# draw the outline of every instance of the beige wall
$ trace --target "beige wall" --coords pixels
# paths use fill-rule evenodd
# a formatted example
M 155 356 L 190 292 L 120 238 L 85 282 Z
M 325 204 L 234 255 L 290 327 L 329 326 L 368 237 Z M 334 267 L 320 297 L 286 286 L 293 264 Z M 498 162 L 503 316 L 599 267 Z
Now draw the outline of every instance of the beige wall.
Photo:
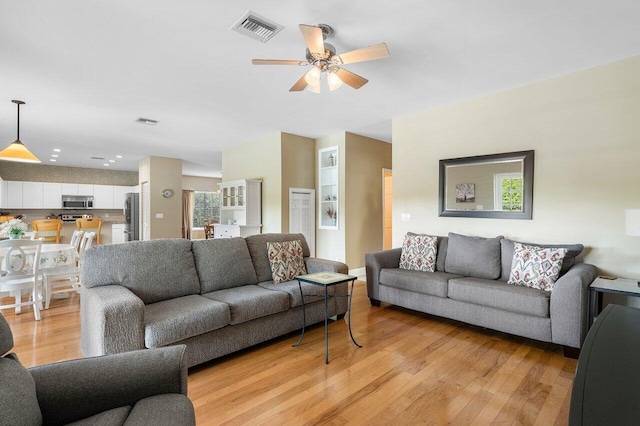
M 344 194 L 346 201 L 343 216 L 346 221 L 346 262 L 351 270 L 364 267 L 364 258 L 366 253 L 383 249 L 383 168 L 391 168 L 392 162 L 391 153 L 392 149 L 391 144 L 351 133 L 346 133 L 345 180 L 346 189 Z
M 183 175 L 182 178 L 182 190 L 203 191 L 209 191 L 211 192 L 219 190 L 218 183 L 223 180 L 220 178 L 216 178 L 202 177 Z
M 296 188 L 315 189 L 315 183 L 314 169 L 315 159 L 315 140 L 313 139 L 286 133 L 281 133 L 282 175 L 282 211 L 281 228 L 282 232 L 289 232 L 289 188 Z
M 391 144 L 346 132 L 316 139 L 316 154 L 319 149 L 338 146 L 339 185 L 338 230 L 317 229 L 316 252 L 317 257 L 346 262 L 350 270 L 364 267 L 364 257 L 367 252 L 381 250 L 383 242 L 382 201 L 383 181 L 382 168 L 391 168 Z M 318 167 L 316 163 L 316 189 L 318 186 Z M 319 192 L 317 192 L 316 203 L 320 205 Z
M 142 182 L 148 182 L 150 195 L 149 204 L 150 208 L 148 212 L 143 212 L 150 224 L 150 239 L 167 238 L 182 238 L 182 209 L 181 200 L 182 178 L 182 161 L 177 159 L 158 157 L 148 157 L 140 162 L 139 169 L 139 176 L 142 193 Z M 174 196 L 165 199 L 161 194 L 162 190 L 167 188 L 174 190 Z M 157 218 L 157 214 L 162 214 L 163 218 Z
M 395 248 L 400 246 L 404 233 L 414 231 L 446 236 L 449 231 L 472 235 L 489 236 L 504 235 L 509 238 L 542 243 L 581 243 L 585 245 L 584 260 L 599 267 L 601 272 L 625 277 L 640 278 L 640 238 L 625 236 L 624 231 L 624 209 L 640 208 L 640 169 L 638 162 L 640 155 L 640 56 L 631 59 L 571 74 L 492 95 L 431 110 L 393 120 L 394 225 L 393 236 Z M 515 220 L 448 218 L 438 217 L 438 160 L 443 159 L 524 150 L 535 149 L 533 220 Z M 401 213 L 411 213 L 412 222 L 400 222 Z
M 274 133 L 252 142 L 225 150 L 222 155 L 222 180 L 226 182 L 241 179 L 257 179 L 262 180 L 262 233 L 277 232 L 282 232 L 282 166 L 281 143 L 281 133 Z
M 109 185 L 134 186 L 138 184 L 138 172 L 113 170 L 58 166 L 5 162 L 0 162 L 0 177 L 7 181 L 57 182 L 64 183 L 96 184 Z

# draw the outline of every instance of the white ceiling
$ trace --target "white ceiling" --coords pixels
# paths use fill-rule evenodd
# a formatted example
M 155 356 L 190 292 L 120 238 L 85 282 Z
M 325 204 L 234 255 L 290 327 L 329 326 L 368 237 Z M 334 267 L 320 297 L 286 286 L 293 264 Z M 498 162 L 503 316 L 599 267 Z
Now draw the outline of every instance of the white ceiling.
M 184 159 L 184 174 L 220 177 L 222 150 L 280 131 L 316 138 L 345 130 L 391 141 L 391 118 L 541 80 L 640 54 L 640 0 L 544 0 L 532 1 L 494 0 L 475 1 L 449 0 L 342 1 L 264 0 L 229 1 L 199 0 L 100 0 L 0 0 L 0 149 L 15 139 L 16 110 L 12 98 L 27 102 L 21 109 L 21 141 L 47 164 L 102 168 L 104 161 L 89 159 L 92 155 L 114 160 L 116 155 L 125 156 L 109 167 L 121 170 L 137 170 L 139 160 L 150 155 Z M 334 92 L 312 93 L 287 91 L 307 69 L 296 66 L 253 66 L 250 59 L 304 59 L 305 45 L 298 29 L 298 24 L 330 24 L 336 33 L 329 40 L 340 53 L 386 41 L 391 57 L 344 67 L 371 80 L 361 90 L 345 86 Z M 229 29 L 249 9 L 286 27 L 265 45 Z M 160 121 L 155 127 L 133 123 L 139 116 Z M 57 163 L 48 162 L 53 148 L 63 149 Z

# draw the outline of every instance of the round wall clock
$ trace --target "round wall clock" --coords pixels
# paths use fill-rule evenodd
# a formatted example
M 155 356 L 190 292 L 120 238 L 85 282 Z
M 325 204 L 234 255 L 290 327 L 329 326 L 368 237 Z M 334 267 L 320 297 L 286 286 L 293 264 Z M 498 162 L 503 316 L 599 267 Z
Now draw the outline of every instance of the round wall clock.
M 169 198 L 173 196 L 174 195 L 174 191 L 171 189 L 163 189 L 161 195 L 165 198 Z

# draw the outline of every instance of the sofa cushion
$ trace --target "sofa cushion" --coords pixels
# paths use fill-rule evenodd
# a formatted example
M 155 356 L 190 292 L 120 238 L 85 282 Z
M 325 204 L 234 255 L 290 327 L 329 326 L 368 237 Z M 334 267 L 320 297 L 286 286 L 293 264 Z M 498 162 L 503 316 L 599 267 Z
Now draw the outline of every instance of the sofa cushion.
M 584 247 L 582 244 L 548 244 L 522 243 L 523 244 L 546 248 L 564 248 L 568 250 L 563 260 L 562 267 L 560 271 L 560 277 L 564 275 L 576 262 L 576 257 L 580 255 Z M 503 239 L 500 241 L 501 245 L 501 275 L 500 279 L 506 282 L 509 278 L 511 270 L 514 251 L 514 245 L 516 241 L 512 241 L 507 239 Z
M 507 284 L 523 285 L 528 287 L 546 291 L 552 291 L 559 274 L 567 249 L 563 248 L 543 248 L 516 243 L 514 245 L 514 253 L 511 272 Z
M 299 233 L 295 234 L 288 234 L 269 233 L 265 234 L 259 234 L 250 236 L 245 238 L 253 263 L 257 278 L 257 282 L 263 282 L 272 280 L 272 274 L 267 251 L 267 242 L 278 242 L 300 240 L 302 244 L 303 253 L 303 257 L 310 256 L 309 248 L 304 235 Z
M 272 274 L 272 279 L 275 284 L 293 280 L 297 276 L 306 275 L 307 272 L 302 252 L 302 246 L 299 240 L 294 241 L 276 242 L 271 242 L 267 243 L 267 248 Z
M 453 278 L 458 278 L 461 276 L 442 272 L 432 272 L 414 271 L 395 268 L 381 269 L 379 281 L 381 285 L 424 294 L 446 298 L 448 293 L 448 281 Z
M 200 293 L 200 285 L 191 248 L 191 241 L 183 239 L 158 239 L 147 241 L 134 241 L 126 244 L 106 245 L 94 246 L 85 252 L 82 263 L 82 285 L 88 288 L 99 286 L 118 284 L 129 289 L 146 304 L 154 303 L 183 296 Z
M 124 424 L 126 426 L 165 425 L 196 424 L 193 404 L 191 402 L 188 397 L 182 394 L 163 394 L 148 397 L 140 400 L 135 404 Z
M 4 355 L 12 349 L 14 344 L 12 332 L 9 325 L 6 320 L 2 314 L 0 314 L 0 356 Z
M 448 237 L 444 237 L 438 236 L 438 245 L 437 252 L 436 267 L 436 271 L 445 272 L 445 265 L 446 257 L 448 246 Z
M 227 305 L 199 295 L 191 295 L 147 305 L 145 307 L 145 347 L 150 348 L 164 346 L 229 325 L 231 319 L 230 309 Z
M 500 277 L 501 269 L 501 259 L 500 240 L 504 237 L 489 238 L 464 236 L 453 233 L 449 233 L 449 237 L 445 265 L 446 272 L 465 276 L 488 279 L 496 279 Z
M 401 269 L 421 271 L 434 272 L 436 266 L 437 244 L 437 237 L 424 234 L 416 234 L 409 231 L 405 236 L 403 242 L 399 266 Z
M 88 418 L 67 424 L 67 426 L 90 426 L 113 425 L 124 425 L 132 408 L 131 406 L 124 406 L 101 412 Z
M 11 424 L 38 425 L 42 424 L 42 417 L 36 394 L 36 386 L 33 378 L 26 368 L 22 366 L 18 360 L 10 356 L 0 358 L 0 376 L 1 380 L 0 389 L 0 416 L 2 417 L 0 423 L 5 424 Z
M 193 241 L 192 248 L 201 288 L 202 294 L 218 290 L 257 283 L 255 272 L 249 251 L 244 238 L 217 238 Z
M 550 292 L 525 287 L 509 285 L 501 281 L 464 277 L 450 280 L 448 296 L 452 299 L 460 301 L 499 309 L 512 312 L 546 318 L 550 317 Z
M 269 290 L 262 288 L 257 285 L 247 285 L 213 292 L 202 295 L 210 299 L 225 303 L 229 305 L 231 317 L 230 324 L 233 325 L 285 311 L 289 309 L 289 295 L 284 292 L 278 292 Z
M 293 280 L 276 284 L 272 281 L 268 281 L 257 284 L 262 288 L 273 291 L 277 291 L 285 293 L 289 296 L 290 307 L 294 307 L 301 306 L 301 302 L 300 287 L 297 280 Z M 313 285 L 313 284 L 303 282 L 300 283 L 305 299 L 305 303 L 310 303 L 324 298 L 324 286 Z M 334 295 L 337 287 L 342 287 L 343 283 L 338 285 L 330 286 L 327 287 L 327 293 L 329 296 Z M 339 295 L 340 294 L 346 294 L 343 290 Z

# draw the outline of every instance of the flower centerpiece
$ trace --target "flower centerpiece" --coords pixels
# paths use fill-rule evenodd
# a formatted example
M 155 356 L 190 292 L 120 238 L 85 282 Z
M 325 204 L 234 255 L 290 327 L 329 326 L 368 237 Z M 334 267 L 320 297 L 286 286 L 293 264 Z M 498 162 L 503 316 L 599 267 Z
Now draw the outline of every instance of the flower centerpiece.
M 0 235 L 13 239 L 17 239 L 21 238 L 28 229 L 28 225 L 19 219 L 13 219 L 6 222 L 0 226 Z

